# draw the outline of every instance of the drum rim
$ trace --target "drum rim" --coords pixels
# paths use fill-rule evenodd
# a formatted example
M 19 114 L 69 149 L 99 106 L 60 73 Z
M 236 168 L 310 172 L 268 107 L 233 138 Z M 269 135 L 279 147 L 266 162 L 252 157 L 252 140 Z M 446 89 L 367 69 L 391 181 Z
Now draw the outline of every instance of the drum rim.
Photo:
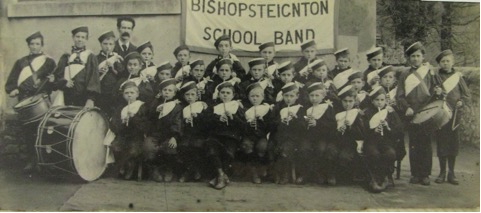
M 47 100 L 48 98 L 48 94 L 44 93 L 41 93 L 36 95 L 27 97 L 21 100 L 13 107 L 15 111 L 22 109 L 29 108 L 33 106 L 37 103 L 42 101 L 43 100 Z M 22 103 L 33 97 L 39 97 L 39 98 L 32 102 L 28 104 L 19 106 Z

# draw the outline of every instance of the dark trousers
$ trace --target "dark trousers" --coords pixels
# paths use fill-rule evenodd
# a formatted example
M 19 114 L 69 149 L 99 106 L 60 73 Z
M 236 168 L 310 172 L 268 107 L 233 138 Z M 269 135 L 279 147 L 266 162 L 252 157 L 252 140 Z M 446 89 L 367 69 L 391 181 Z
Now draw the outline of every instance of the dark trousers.
M 411 171 L 412 176 L 417 177 L 427 177 L 431 174 L 432 164 L 432 158 L 431 133 L 427 132 L 422 128 L 418 125 L 410 125 L 408 129 L 409 139 L 409 155 Z
M 440 157 L 457 156 L 459 148 L 458 131 L 459 127 L 453 131 L 452 129 L 452 125 L 453 119 L 451 119 L 447 124 L 443 126 L 440 130 L 436 131 L 435 136 L 437 144 L 437 156 Z M 459 123 L 459 120 L 455 122 Z M 460 117 L 459 113 L 457 116 Z
M 207 151 L 209 162 L 216 170 L 221 169 L 225 171 L 228 169 L 234 158 L 238 148 L 239 142 L 238 140 L 229 137 L 215 136 L 217 137 L 212 137 L 207 140 L 208 151 Z
M 369 142 L 364 145 L 364 153 L 370 169 L 373 174 L 381 177 L 385 177 L 391 173 L 391 169 L 396 159 L 396 152 L 392 145 L 385 143 L 388 141 L 380 141 L 382 142 L 376 141 L 377 142 Z

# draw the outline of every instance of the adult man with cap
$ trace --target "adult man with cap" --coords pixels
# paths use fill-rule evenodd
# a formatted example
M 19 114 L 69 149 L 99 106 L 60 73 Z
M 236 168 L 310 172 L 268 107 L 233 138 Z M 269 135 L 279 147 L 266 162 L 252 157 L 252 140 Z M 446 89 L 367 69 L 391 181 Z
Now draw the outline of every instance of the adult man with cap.
M 129 53 L 136 51 L 137 47 L 133 44 L 132 44 L 130 40 L 132 35 L 133 30 L 135 27 L 135 20 L 131 17 L 121 17 L 117 19 L 117 27 L 119 34 L 119 39 L 115 42 L 115 46 L 114 51 L 123 57 L 124 57 Z
M 54 60 L 43 53 L 42 48 L 44 44 L 44 40 L 43 36 L 40 32 L 36 32 L 26 38 L 26 40 L 29 50 L 29 55 L 22 57 L 16 61 L 8 77 L 5 87 L 7 94 L 11 97 L 16 97 L 20 101 L 37 93 L 50 93 L 55 79 L 52 73 L 56 65 Z M 28 162 L 24 169 L 25 170 L 30 170 L 34 168 L 36 160 L 35 155 L 35 149 L 34 144 L 37 136 L 36 131 L 38 126 L 38 122 L 31 122 L 22 125 L 22 128 L 25 141 L 24 141 L 27 146 Z
M 110 31 L 102 34 L 98 39 L 100 43 L 101 49 L 100 53 L 96 56 L 99 63 L 99 69 L 101 92 L 98 101 L 97 105 L 109 116 L 113 113 L 114 108 L 113 104 L 115 100 L 114 96 L 115 96 L 117 88 L 116 87 L 118 79 L 119 79 L 127 74 L 122 65 L 121 61 L 123 60 L 121 56 L 114 52 L 113 51 L 115 44 L 115 37 L 114 32 Z
M 88 27 L 84 26 L 76 28 L 71 31 L 74 44 L 70 53 L 66 53 L 62 55 L 58 63 L 55 73 L 57 79 L 56 86 L 57 89 L 63 91 L 64 95 L 65 105 L 69 105 L 90 107 L 94 107 L 94 102 L 100 93 L 100 85 L 99 66 L 97 58 L 92 51 L 86 49 L 86 43 L 88 39 L 89 33 Z
M 443 91 L 442 87 L 442 81 L 437 73 L 431 69 L 429 65 L 423 63 L 425 51 L 424 47 L 420 42 L 416 42 L 405 49 L 405 53 L 411 66 L 410 70 L 406 70 L 400 75 L 396 98 L 400 111 L 404 113 L 406 120 L 411 120 L 415 114 L 435 98 L 441 99 Z M 429 175 L 431 174 L 432 164 L 431 132 L 426 131 L 418 125 L 408 124 L 407 129 L 409 136 L 409 154 L 412 178 L 410 179 L 410 183 L 415 184 L 430 185 Z

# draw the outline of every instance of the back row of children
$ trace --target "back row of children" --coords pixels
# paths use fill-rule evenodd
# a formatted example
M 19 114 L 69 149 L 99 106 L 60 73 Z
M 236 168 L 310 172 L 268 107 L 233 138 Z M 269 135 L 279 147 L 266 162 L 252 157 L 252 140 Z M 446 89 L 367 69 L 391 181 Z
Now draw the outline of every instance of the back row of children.
M 260 183 L 263 176 L 258 174 L 258 168 L 263 165 L 271 165 L 274 182 L 282 184 L 292 181 L 299 184 L 314 179 L 321 183 L 335 185 L 337 175 L 346 173 L 350 177 L 361 177 L 368 172 L 371 189 L 382 192 L 387 186 L 393 163 L 405 155 L 402 139 L 403 128 L 407 127 L 409 134 L 416 134 L 410 141 L 410 157 L 413 177 L 410 182 L 425 184 L 431 170 L 431 148 L 417 128 L 402 124 L 399 114 L 407 121 L 418 110 L 433 98 L 445 97 L 452 110 L 467 103 L 469 96 L 463 78 L 452 80 L 453 70 L 453 54 L 449 51 L 443 51 L 437 59 L 447 76 L 442 77 L 432 69 L 425 72 L 424 49 L 420 43 L 415 43 L 405 50 L 412 68 L 399 74 L 393 67 L 382 64 L 383 53 L 381 48 L 376 48 L 366 55 L 371 66 L 363 73 L 349 67 L 349 51 L 345 48 L 334 53 L 338 65 L 330 72 L 325 61 L 317 57 L 317 47 L 313 40 L 300 45 L 304 57 L 294 64 L 288 61 L 279 64 L 274 61 L 275 45 L 271 42 L 259 45 L 260 57 L 249 61 L 249 68 L 246 72 L 240 62 L 231 52 L 232 44 L 228 35 L 220 36 L 214 44 L 219 53 L 217 58 L 207 65 L 201 60 L 190 60 L 190 49 L 186 46 L 180 46 L 173 51 L 178 61 L 173 67 L 168 61 L 156 66 L 152 63 L 153 47 L 148 41 L 123 58 L 112 52 L 115 36 L 113 32 L 108 32 L 98 37 L 103 51 L 97 56 L 98 70 L 98 81 L 101 88 L 90 90 L 88 101 L 95 98 L 96 104 L 111 117 L 111 129 L 118 137 L 113 146 L 121 173 L 125 179 L 131 179 L 138 163 L 143 162 L 149 176 L 156 181 L 171 181 L 174 173 L 179 173 L 179 181 L 199 180 L 204 173 L 202 169 L 211 167 L 215 177 L 209 182 L 215 189 L 223 189 L 229 182 L 228 176 L 233 160 L 240 159 L 249 165 L 253 183 Z M 448 159 L 449 167 L 448 180 L 452 183 L 457 183 L 454 174 L 454 160 L 457 152 L 447 151 L 446 157 L 440 159 L 441 166 Z M 444 140 L 446 151 L 458 146 L 456 138 L 452 137 L 448 141 Z M 88 33 L 88 28 L 82 27 L 72 30 L 74 41 L 78 32 Z M 412 83 L 412 74 L 420 72 L 422 77 L 416 83 Z M 443 182 L 446 175 L 445 168 L 435 182 Z M 70 86 L 82 86 L 73 78 Z M 65 76 L 61 71 L 55 81 Z M 7 92 L 13 92 L 7 81 Z M 93 87 L 94 82 L 88 84 L 86 90 Z M 38 33 L 36 38 L 41 38 L 43 45 L 43 37 Z M 448 59 L 446 63 L 439 62 Z

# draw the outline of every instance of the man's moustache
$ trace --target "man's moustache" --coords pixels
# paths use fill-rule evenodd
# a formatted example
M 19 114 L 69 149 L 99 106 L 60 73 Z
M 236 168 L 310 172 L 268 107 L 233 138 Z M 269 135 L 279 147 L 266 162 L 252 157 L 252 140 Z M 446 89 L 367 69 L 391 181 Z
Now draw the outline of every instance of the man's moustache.
M 130 34 L 127 32 L 125 32 L 120 35 L 123 37 L 130 37 Z

